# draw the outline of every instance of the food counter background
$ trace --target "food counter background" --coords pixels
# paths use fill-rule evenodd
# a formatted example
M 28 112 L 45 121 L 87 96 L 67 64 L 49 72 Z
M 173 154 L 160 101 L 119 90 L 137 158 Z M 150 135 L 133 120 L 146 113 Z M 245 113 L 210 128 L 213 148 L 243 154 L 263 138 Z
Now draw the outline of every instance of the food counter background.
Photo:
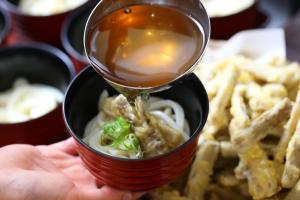
M 300 43 L 299 39 L 300 31 L 300 1 L 296 0 L 284 0 L 286 1 L 278 0 L 261 0 L 259 6 L 260 10 L 264 12 L 268 16 L 268 20 L 264 26 L 267 28 L 278 27 L 285 27 L 286 37 L 287 51 L 288 59 L 295 61 L 300 62 Z
M 297 38 L 298 35 L 300 35 L 300 1 L 296 0 L 284 0 L 286 1 L 278 0 L 260 0 L 258 5 L 260 11 L 267 17 L 265 22 L 261 24 L 258 28 L 267 28 L 280 27 L 284 27 L 286 31 L 286 36 L 288 56 L 289 59 L 294 60 L 300 62 L 300 42 Z M 28 39 L 15 32 L 13 32 L 8 39 L 8 44 L 12 44 L 14 43 L 26 41 Z

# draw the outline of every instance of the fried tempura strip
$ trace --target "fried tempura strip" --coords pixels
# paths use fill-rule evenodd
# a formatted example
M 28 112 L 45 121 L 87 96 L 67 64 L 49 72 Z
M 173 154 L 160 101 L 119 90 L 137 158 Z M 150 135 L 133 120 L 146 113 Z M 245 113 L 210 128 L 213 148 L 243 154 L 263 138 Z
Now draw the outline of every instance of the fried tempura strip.
M 239 146 L 236 148 L 238 152 L 240 160 L 239 168 L 237 176 L 241 178 L 246 177 L 248 181 L 249 192 L 254 199 L 261 199 L 272 196 L 277 193 L 280 189 L 278 185 L 279 181 L 279 177 L 277 175 L 276 169 L 273 162 L 268 160 L 266 153 L 262 149 L 257 143 L 251 143 L 251 144 L 246 151 L 243 147 Z M 230 125 L 230 132 L 233 137 L 240 132 L 238 128 L 234 126 L 234 120 Z
M 106 98 L 104 102 L 103 103 L 103 108 L 102 108 L 105 113 L 111 117 L 117 118 L 116 117 L 122 116 L 132 122 L 136 121 L 136 118 L 134 110 L 124 95 L 120 95 L 115 98 Z
M 155 200 L 189 200 L 189 199 L 180 195 L 179 191 L 173 188 L 168 186 L 165 186 L 156 190 L 150 194 L 150 199 Z
M 274 196 L 272 197 L 263 199 L 266 200 L 279 200 L 279 197 L 278 196 Z
M 242 71 L 243 70 L 247 71 L 252 74 L 257 78 L 261 80 L 265 81 L 269 83 L 279 83 L 287 85 L 292 85 L 298 82 L 300 78 L 300 69 L 298 64 L 293 63 L 288 65 L 279 67 L 275 67 L 266 65 L 248 64 L 244 65 L 238 65 Z
M 231 135 L 231 140 L 234 146 L 239 152 L 243 151 L 247 151 L 250 147 L 251 149 L 252 144 L 257 142 L 266 137 L 268 133 L 272 131 L 272 129 L 278 125 L 279 124 L 288 119 L 291 109 L 291 102 L 287 99 L 285 99 L 276 105 L 271 109 L 265 112 L 260 116 L 251 122 L 251 124 L 248 128 L 242 129 L 239 126 L 239 132 L 236 134 Z M 238 118 L 234 117 L 233 121 L 238 121 L 239 119 Z M 237 126 L 236 123 L 235 126 Z
M 231 97 L 239 75 L 239 72 L 235 66 L 231 65 L 225 69 L 225 70 L 223 78 L 222 83 L 214 99 L 211 101 L 210 106 L 211 109 L 209 114 L 208 121 L 204 129 L 203 134 L 215 135 L 219 129 L 220 130 L 223 127 L 227 126 L 229 120 L 226 114 L 226 108 L 230 103 Z
M 295 132 L 290 141 L 288 145 L 286 156 L 286 161 L 284 170 L 281 182 L 283 187 L 286 188 L 290 188 L 294 187 L 299 179 L 300 175 L 300 159 L 299 155 L 300 149 L 300 121 L 298 121 L 298 124 Z
M 217 175 L 217 181 L 220 186 L 227 187 L 233 187 L 237 186 L 240 182 L 241 181 L 237 179 L 234 174 L 233 170 L 232 169 L 230 170 L 226 170 L 222 171 L 218 174 Z
M 210 176 L 212 175 L 213 171 L 213 167 L 219 153 L 219 146 L 218 142 L 210 140 L 204 140 L 200 145 L 194 162 L 192 166 L 186 188 L 186 195 L 189 199 L 190 200 L 203 200 L 206 188 L 208 185 L 210 181 Z
M 220 144 L 220 153 L 222 157 L 227 158 L 235 158 L 237 157 L 237 153 L 230 141 L 221 141 Z
M 244 97 L 246 90 L 247 89 L 245 85 L 237 85 L 234 90 L 231 101 L 231 107 L 230 111 L 232 115 L 239 119 L 238 124 L 241 127 L 246 127 L 250 124 L 250 120 L 248 115 L 246 105 L 244 101 Z
M 288 194 L 284 199 L 285 200 L 296 200 L 300 199 L 300 181 L 298 181 L 298 182 Z
M 284 85 L 280 84 L 268 84 L 264 85 L 262 89 L 264 93 L 265 93 L 272 98 L 280 98 L 282 99 L 288 96 L 288 92 L 286 88 L 285 89 Z
M 273 99 L 265 93 L 264 94 L 263 89 L 258 83 L 252 82 L 247 85 L 246 96 L 248 98 L 249 106 L 252 112 L 256 112 L 260 113 L 270 109 L 273 107 L 274 103 L 274 99 Z
M 300 118 L 300 88 L 299 86 L 297 97 L 295 103 L 291 112 L 291 115 L 289 121 L 288 121 L 283 134 L 281 137 L 280 141 L 276 149 L 275 148 L 274 159 L 278 162 L 283 162 L 288 144 L 297 125 L 297 123 Z
M 264 152 L 257 142 L 266 136 L 265 132 L 267 133 L 275 126 L 288 118 L 291 108 L 291 104 L 289 100 L 285 99 L 268 111 L 264 112 L 261 116 L 254 120 L 252 122 L 248 128 L 243 129 L 237 125 L 239 123 L 235 123 L 240 119 L 235 116 L 231 122 L 229 127 L 232 144 L 238 153 L 240 160 L 239 169 L 239 174 L 238 176 L 242 178 L 244 176 L 247 178 L 249 186 L 249 191 L 254 199 L 261 199 L 273 196 L 275 194 L 280 190 L 279 186 L 279 178 L 275 166 L 273 162 L 268 160 L 267 154 Z
M 218 90 L 218 89 L 222 82 L 222 78 L 223 78 L 222 74 L 220 74 L 212 80 L 210 81 L 206 81 L 206 83 L 204 83 L 205 87 L 205 88 L 207 91 L 208 97 L 210 102 L 216 95 Z
M 279 178 L 275 167 L 274 162 L 270 161 L 265 153 L 258 144 L 255 144 L 246 152 L 240 155 L 240 162 L 244 162 L 248 169 L 243 173 L 246 175 L 248 182 L 249 192 L 254 199 L 261 199 L 273 196 L 275 194 L 280 190 L 279 183 Z
M 207 189 L 207 193 L 209 194 L 213 193 L 214 194 L 219 198 L 217 199 L 224 200 L 243 200 L 246 198 L 244 197 L 236 191 L 232 189 L 228 188 L 223 188 L 219 186 L 216 184 L 210 184 Z

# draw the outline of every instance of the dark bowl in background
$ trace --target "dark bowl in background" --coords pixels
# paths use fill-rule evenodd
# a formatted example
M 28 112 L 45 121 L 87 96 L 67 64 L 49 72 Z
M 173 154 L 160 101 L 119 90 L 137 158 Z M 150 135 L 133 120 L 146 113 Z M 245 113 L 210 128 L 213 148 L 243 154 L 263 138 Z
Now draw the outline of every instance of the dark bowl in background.
M 18 8 L 18 4 L 19 0 L 1 0 L 0 5 L 11 15 L 14 25 L 17 30 L 21 32 L 29 38 L 35 41 L 42 42 L 50 44 L 57 46 L 61 46 L 60 41 L 60 33 L 63 22 L 66 17 L 71 13 L 75 12 L 88 6 L 97 0 L 90 0 L 82 5 L 74 9 L 61 13 L 53 15 L 45 16 L 35 16 L 22 13 Z
M 158 93 L 152 95 L 174 100 L 183 106 L 188 121 L 191 127 L 192 135 L 188 141 L 170 152 L 162 155 L 147 159 L 129 159 L 119 158 L 96 151 L 83 142 L 82 139 L 86 124 L 98 113 L 97 102 L 101 93 L 105 88 L 111 96 L 118 93 L 100 76 L 90 66 L 81 72 L 71 83 L 67 91 L 63 107 L 65 122 L 71 135 L 75 140 L 77 145 L 77 149 L 81 158 L 89 170 L 96 178 L 99 182 L 122 190 L 139 191 L 147 191 L 158 187 L 170 182 L 182 174 L 185 169 L 190 165 L 194 157 L 197 148 L 198 138 L 207 118 L 208 112 L 208 100 L 206 92 L 200 80 L 193 74 L 187 77 L 178 84 L 174 85 L 171 89 Z
M 258 9 L 258 0 L 256 0 L 251 6 L 234 14 L 224 16 L 216 17 L 212 17 L 210 18 L 211 22 L 211 38 L 214 39 L 228 39 L 233 35 L 238 32 L 243 30 L 257 28 L 263 24 L 265 22 L 266 18 Z
M 39 83 L 56 87 L 64 93 L 75 74 L 75 70 L 71 61 L 65 53 L 51 46 L 35 43 L 37 44 L 11 46 L 11 47 L 0 48 L 0 92 L 6 91 L 12 87 L 14 81 L 18 78 L 22 77 L 27 79 L 31 83 Z M 67 137 L 66 127 L 64 124 L 62 113 L 62 103 L 56 109 L 39 118 L 24 122 L 9 124 L 0 123 L 0 146 L 11 144 L 20 143 L 31 144 L 35 145 L 52 143 L 58 141 Z
M 85 26 L 88 18 L 92 10 L 96 4 L 91 4 L 91 6 L 87 7 L 86 8 L 71 14 L 67 17 L 63 25 L 61 32 L 61 42 L 65 51 L 67 52 L 72 59 L 72 60 L 75 65 L 77 73 L 78 72 L 85 68 L 88 64 L 89 63 L 84 51 L 84 45 L 83 41 Z
M 0 44 L 1 44 L 5 43 L 11 29 L 11 20 L 7 12 L 0 7 Z

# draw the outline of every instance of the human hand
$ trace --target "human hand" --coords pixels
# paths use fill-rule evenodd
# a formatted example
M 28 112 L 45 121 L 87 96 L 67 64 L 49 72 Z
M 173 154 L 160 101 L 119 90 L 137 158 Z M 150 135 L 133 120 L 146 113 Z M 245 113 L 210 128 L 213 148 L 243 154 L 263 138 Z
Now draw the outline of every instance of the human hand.
M 0 148 L 0 198 L 6 200 L 56 200 L 133 200 L 138 198 L 142 194 L 133 194 L 129 192 L 116 190 L 106 186 L 99 188 L 97 187 L 95 179 L 84 166 L 77 154 L 73 138 L 59 143 L 47 146 L 38 146 L 36 147 L 28 145 L 12 145 Z

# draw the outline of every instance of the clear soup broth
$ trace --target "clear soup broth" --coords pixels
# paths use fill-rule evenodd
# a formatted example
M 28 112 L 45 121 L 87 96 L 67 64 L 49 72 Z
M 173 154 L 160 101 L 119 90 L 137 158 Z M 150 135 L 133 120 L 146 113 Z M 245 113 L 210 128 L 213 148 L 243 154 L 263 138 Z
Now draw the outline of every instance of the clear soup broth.
M 88 57 L 99 66 L 101 71 L 105 77 L 114 82 L 122 85 L 134 87 L 157 87 L 168 83 L 187 71 L 198 60 L 201 55 L 203 46 L 204 36 L 201 25 L 191 18 L 178 10 L 174 8 L 154 5 L 137 5 L 118 10 L 102 18 L 89 32 L 89 48 Z

